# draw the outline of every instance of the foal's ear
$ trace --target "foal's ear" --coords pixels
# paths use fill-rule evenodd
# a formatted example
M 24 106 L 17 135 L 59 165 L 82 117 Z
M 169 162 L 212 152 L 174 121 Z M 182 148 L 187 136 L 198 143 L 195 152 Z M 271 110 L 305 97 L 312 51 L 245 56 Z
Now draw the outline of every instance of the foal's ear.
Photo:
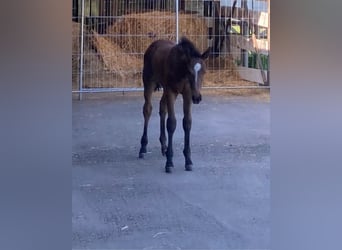
M 204 52 L 203 53 L 201 56 L 202 59 L 204 60 L 208 58 L 211 52 L 212 48 L 210 47 Z

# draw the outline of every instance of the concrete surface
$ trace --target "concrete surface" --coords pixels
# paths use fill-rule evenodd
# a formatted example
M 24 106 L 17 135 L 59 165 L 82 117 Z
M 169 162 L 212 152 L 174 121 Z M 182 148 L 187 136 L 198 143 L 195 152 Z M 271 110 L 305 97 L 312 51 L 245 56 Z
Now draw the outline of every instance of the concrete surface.
M 73 101 L 73 128 L 72 211 L 73 240 L 72 245 L 74 249 L 257 249 L 268 249 L 270 245 L 270 115 L 269 102 L 253 98 L 203 95 L 203 101 L 198 105 L 193 106 L 193 123 L 191 136 L 193 172 L 184 171 L 182 116 L 182 100 L 179 96 L 176 104 L 177 126 L 174 138 L 174 170 L 171 175 L 164 172 L 165 159 L 160 152 L 159 135 L 158 94 L 153 97 L 153 111 L 149 129 L 149 137 L 148 152 L 144 159 L 137 159 L 143 127 L 142 105 L 144 100 L 140 94 L 132 95 L 126 94 L 80 101 Z

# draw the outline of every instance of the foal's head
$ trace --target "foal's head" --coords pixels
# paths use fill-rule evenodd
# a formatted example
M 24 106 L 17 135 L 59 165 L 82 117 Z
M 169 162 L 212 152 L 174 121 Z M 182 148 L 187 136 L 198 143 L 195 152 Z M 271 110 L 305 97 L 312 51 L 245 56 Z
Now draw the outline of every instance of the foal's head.
M 187 39 L 188 38 L 183 37 L 177 46 L 181 53 L 182 63 L 184 68 L 183 69 L 185 73 L 184 77 L 187 79 L 190 85 L 192 94 L 192 102 L 197 105 L 202 99 L 200 91 L 202 84 L 203 79 L 205 72 L 205 65 L 204 60 L 207 59 L 210 53 L 210 47 L 205 52 L 201 54 L 193 44 L 192 42 Z

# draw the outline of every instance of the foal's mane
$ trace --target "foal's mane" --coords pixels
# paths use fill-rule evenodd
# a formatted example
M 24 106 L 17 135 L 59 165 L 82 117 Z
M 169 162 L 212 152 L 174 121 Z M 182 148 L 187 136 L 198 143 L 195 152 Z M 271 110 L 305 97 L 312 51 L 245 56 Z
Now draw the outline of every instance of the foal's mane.
M 201 57 L 201 53 L 199 51 L 191 41 L 185 37 L 182 37 L 179 42 L 177 46 L 179 46 L 187 56 L 192 57 L 199 58 Z

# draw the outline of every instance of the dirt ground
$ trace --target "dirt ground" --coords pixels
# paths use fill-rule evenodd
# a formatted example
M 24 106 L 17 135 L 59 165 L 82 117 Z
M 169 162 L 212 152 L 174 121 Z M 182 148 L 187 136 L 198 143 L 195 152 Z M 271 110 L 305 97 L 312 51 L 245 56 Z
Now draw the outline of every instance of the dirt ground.
M 90 94 L 84 94 L 82 101 L 73 99 L 72 149 L 73 153 L 72 184 L 72 212 L 73 248 L 124 249 L 270 249 L 270 104 L 269 92 L 265 90 L 249 90 L 244 92 L 239 90 L 202 91 L 203 99 L 199 105 L 193 105 L 191 139 L 192 159 L 194 164 L 192 172 L 184 171 L 182 116 L 182 98 L 178 98 L 176 104 L 177 127 L 174 137 L 174 159 L 175 169 L 171 175 L 164 172 L 165 158 L 160 154 L 158 103 L 161 92 L 156 93 L 153 98 L 153 111 L 150 123 L 148 152 L 143 160 L 138 158 L 143 122 L 142 110 L 143 100 L 142 92 Z

